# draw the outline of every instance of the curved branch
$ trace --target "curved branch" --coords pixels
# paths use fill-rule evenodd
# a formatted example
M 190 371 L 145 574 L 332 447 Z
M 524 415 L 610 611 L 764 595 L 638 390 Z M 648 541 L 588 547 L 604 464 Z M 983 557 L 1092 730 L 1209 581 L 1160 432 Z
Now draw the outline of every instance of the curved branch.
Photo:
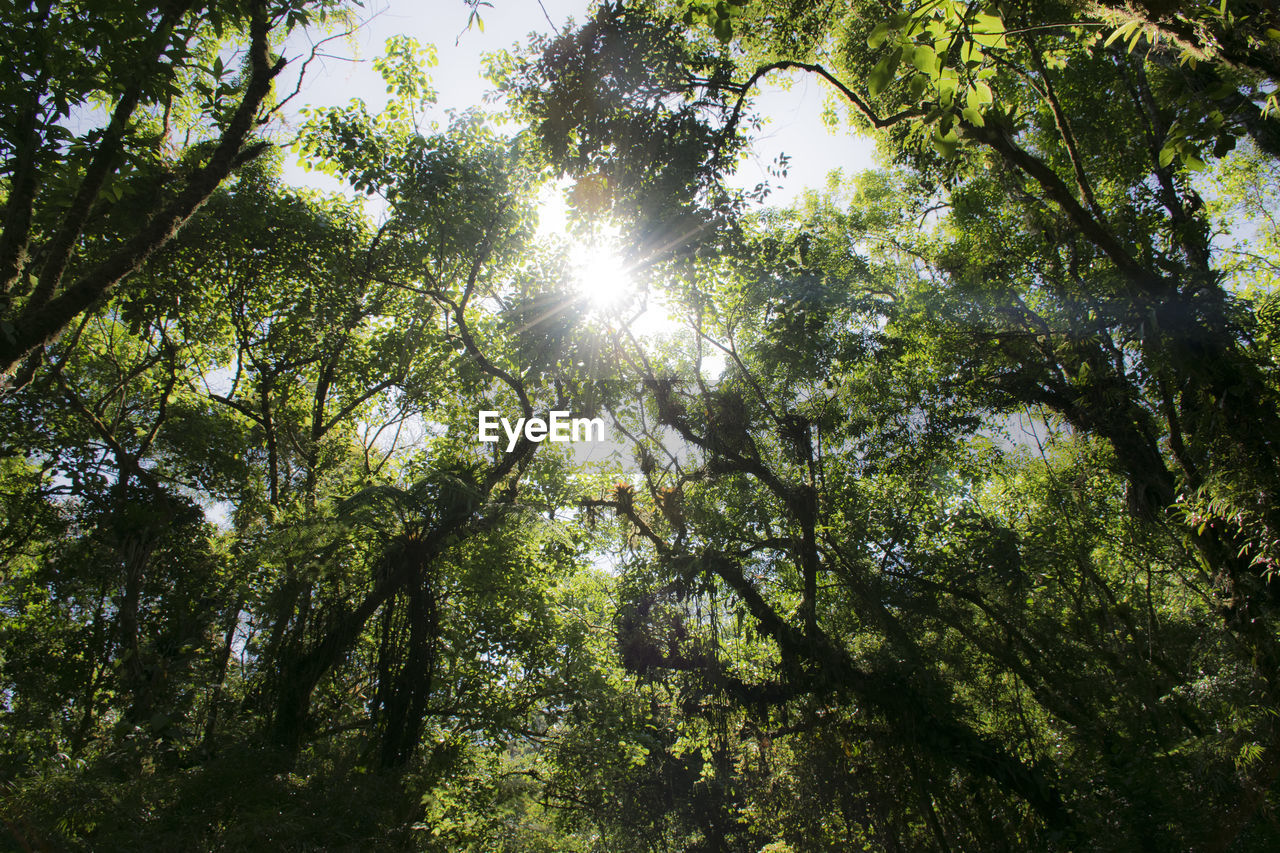
M 888 128 L 904 120 L 923 114 L 918 108 L 907 109 L 885 118 L 880 118 L 866 101 L 821 65 L 787 60 L 783 60 L 761 66 L 740 86 L 734 86 L 740 94 L 724 132 L 729 136 L 735 131 L 749 92 L 767 75 L 778 70 L 802 70 L 820 76 L 837 89 L 849 102 L 853 104 L 870 124 L 877 129 Z

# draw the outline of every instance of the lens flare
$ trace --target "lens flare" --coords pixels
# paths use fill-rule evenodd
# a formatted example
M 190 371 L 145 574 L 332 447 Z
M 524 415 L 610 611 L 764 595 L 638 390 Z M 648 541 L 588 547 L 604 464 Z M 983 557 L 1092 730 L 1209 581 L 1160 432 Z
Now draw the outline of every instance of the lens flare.
M 589 244 L 576 247 L 571 254 L 576 287 L 591 309 L 606 312 L 623 308 L 636 297 L 636 284 L 626 263 L 617 252 L 607 245 Z

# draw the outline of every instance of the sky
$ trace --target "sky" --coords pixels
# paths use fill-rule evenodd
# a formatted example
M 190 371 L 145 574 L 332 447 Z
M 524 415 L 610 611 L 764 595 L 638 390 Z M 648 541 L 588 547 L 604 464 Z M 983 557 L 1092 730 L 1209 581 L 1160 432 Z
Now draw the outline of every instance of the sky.
M 590 0 L 492 0 L 493 8 L 480 8 L 484 28 L 467 27 L 469 8 L 462 0 L 370 0 L 360 13 L 362 24 L 351 37 L 330 42 L 322 48 L 326 55 L 312 62 L 292 107 L 339 105 L 359 96 L 374 110 L 386 101 L 385 87 L 371 65 L 390 35 L 404 34 L 436 47 L 440 64 L 429 70 L 441 110 L 481 106 L 489 84 L 482 77 L 482 56 L 489 52 L 527 44 L 529 33 L 551 34 L 553 24 L 563 32 L 571 17 L 581 23 L 589 13 Z M 747 189 L 766 179 L 775 187 L 768 203 L 785 204 L 807 188 L 821 189 L 833 168 L 854 172 L 873 166 L 871 143 L 850 133 L 846 127 L 834 135 L 820 120 L 826 94 L 822 81 L 798 74 L 788 89 L 785 74 L 775 74 L 762 89 L 756 108 L 769 119 L 751 152 L 731 181 Z M 330 190 L 342 188 L 335 180 L 304 170 L 289 159 L 285 177 L 290 183 Z M 563 202 L 554 191 L 547 194 L 542 213 L 544 232 L 564 230 Z M 284 53 L 298 64 L 309 54 L 312 34 L 293 37 L 285 46 Z M 787 178 L 770 178 L 765 170 L 783 151 L 791 156 Z M 296 110 L 289 118 L 297 120 Z

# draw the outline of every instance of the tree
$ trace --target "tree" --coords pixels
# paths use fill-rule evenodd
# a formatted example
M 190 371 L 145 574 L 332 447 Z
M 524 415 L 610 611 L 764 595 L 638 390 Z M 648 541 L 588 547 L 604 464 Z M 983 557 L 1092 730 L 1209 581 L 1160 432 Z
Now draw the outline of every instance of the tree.
M 233 171 L 265 151 L 269 144 L 253 137 L 269 116 L 272 84 L 287 62 L 271 53 L 271 39 L 341 8 L 336 2 L 231 2 L 202 7 L 184 0 L 142 6 L 124 2 L 97 4 L 89 10 L 50 1 L 12 9 L 5 23 L 5 54 L 13 58 L 0 82 L 0 97 L 16 107 L 0 133 L 0 153 L 5 159 L 4 221 L 0 247 L 0 371 L 9 385 L 24 385 L 36 370 L 44 348 L 165 244 Z M 240 76 L 232 77 L 222 55 L 230 47 L 244 55 Z M 180 136 L 186 157 L 169 155 Z M 91 117 L 100 109 L 105 120 L 100 126 Z
M 375 837 L 391 812 L 419 814 L 424 790 L 442 798 L 499 795 L 500 780 L 481 775 L 473 791 L 451 775 L 465 767 L 497 768 L 505 739 L 536 735 L 537 721 L 560 697 L 555 663 L 571 638 L 556 612 L 556 584 L 579 566 L 570 535 L 552 518 L 577 480 L 565 460 L 527 440 L 495 452 L 475 442 L 477 408 L 525 414 L 575 407 L 589 386 L 563 249 L 530 247 L 530 207 L 541 173 L 520 140 L 502 139 L 471 114 L 438 128 L 423 116 L 425 80 L 408 43 L 381 67 L 406 86 L 385 112 L 371 117 L 360 105 L 319 114 L 307 131 L 307 157 L 386 199 L 386 216 L 373 225 L 357 203 L 282 188 L 270 157 L 247 164 L 122 288 L 48 347 L 50 365 L 4 399 L 7 505 L 32 514 L 31 524 L 5 526 L 8 587 L 3 620 L 4 680 L 22 730 L 5 762 L 21 791 L 6 808 L 23 843 L 164 836 L 164 844 L 237 843 L 212 813 L 289 802 L 301 789 L 272 781 L 293 768 L 331 780 L 336 800 L 360 772 L 388 781 L 368 796 L 385 802 L 356 821 L 318 789 L 303 794 L 295 832 Z M 145 828 L 87 802 L 151 802 Z M 41 667 L 41 655 L 62 653 L 66 663 Z M 158 785 L 143 769 L 156 767 L 168 782 Z
M 922 228 L 942 210 L 933 240 L 922 244 L 893 238 L 917 253 L 907 275 L 923 275 L 930 295 L 900 303 L 920 311 L 897 344 L 938 368 L 931 398 L 969 400 L 975 415 L 1045 407 L 1082 433 L 1106 441 L 1114 468 L 1127 479 L 1129 512 L 1181 540 L 1213 578 L 1222 627 L 1269 696 L 1277 683 L 1269 552 L 1274 548 L 1277 422 L 1273 363 L 1256 334 L 1254 307 L 1226 289 L 1193 172 L 1239 143 L 1273 152 L 1274 118 L 1267 104 L 1268 70 L 1202 48 L 1199 61 L 1137 25 L 1113 29 L 1066 6 L 908 4 L 891 11 L 858 4 L 610 4 L 588 26 L 627 37 L 640 16 L 706 51 L 732 41 L 733 74 L 663 73 L 633 86 L 646 110 L 681 99 L 702 103 L 703 137 L 731 141 L 740 132 L 753 87 L 768 74 L 794 69 L 825 78 L 859 127 L 874 131 L 885 155 L 900 171 Z M 709 427 L 685 432 L 686 439 L 724 457 L 773 493 L 778 512 L 799 518 L 803 504 L 795 485 L 765 462 L 786 449 L 786 392 L 756 376 L 763 393 L 699 402 Z M 1250 724 L 1265 746 L 1240 781 L 1242 804 L 1222 815 L 1201 843 L 1213 850 L 1229 844 L 1258 808 L 1275 777 L 1275 728 L 1256 716 Z M 585 91 L 568 36 L 514 85 L 536 122 L 561 93 Z M 753 608 L 757 622 L 777 635 L 814 633 L 815 570 L 803 523 L 793 537 L 800 624 L 791 624 L 767 599 Z M 771 456 L 755 449 L 754 422 L 739 414 L 742 447 L 720 447 L 711 433 L 725 431 L 714 412 L 736 412 L 762 410 L 779 449 Z M 839 238 L 845 247 L 881 237 L 860 229 L 864 214 Z M 666 422 L 693 408 L 671 399 Z M 1150 33 L 1150 51 L 1134 51 L 1139 32 Z M 779 276 L 773 285 L 785 293 L 795 282 Z M 670 535 L 658 535 L 654 548 L 671 548 Z M 796 239 L 803 265 L 811 242 Z M 707 158 L 708 181 L 719 167 Z M 1034 782 L 1023 796 L 1036 803 Z
M 1277 782 L 1275 548 L 1276 161 L 1268 10 L 1240 4 L 1018 5 L 698 2 L 608 3 L 583 27 L 496 62 L 527 130 L 499 133 L 477 112 L 436 116 L 428 50 L 397 36 L 377 61 L 390 101 L 305 112 L 296 153 L 372 201 L 286 188 L 270 155 L 238 163 L 170 236 L 20 365 L 0 403 L 0 717 L 4 823 L 19 847 L 593 850 L 1274 850 Z M 144 85 L 102 182 L 55 291 L 67 293 L 140 234 L 132 212 L 166 195 L 160 179 L 189 163 L 188 182 L 224 143 L 254 70 L 220 95 L 217 9 L 183 10 L 172 25 L 183 64 L 154 74 L 193 85 L 167 112 L 193 144 L 159 152 L 165 109 Z M 779 210 L 722 183 L 757 126 L 750 102 L 760 80 L 789 70 L 824 78 L 858 130 L 876 135 L 883 165 Z M 565 243 L 535 236 L 536 197 L 551 176 L 568 177 L 581 229 L 611 218 L 647 286 L 684 324 L 659 338 L 638 334 L 627 310 L 587 309 Z M 479 409 L 526 417 L 560 409 L 612 420 L 610 458 L 585 464 L 559 444 L 477 442 Z M 29 249 L 28 304 L 95 153 L 48 148 Z M 160 17 L 97 49 L 125 69 Z M 59 86 L 98 87 L 96 58 Z M 253 45 L 256 24 L 248 13 L 222 27 Z M 90 35 L 54 15 L 68 46 Z

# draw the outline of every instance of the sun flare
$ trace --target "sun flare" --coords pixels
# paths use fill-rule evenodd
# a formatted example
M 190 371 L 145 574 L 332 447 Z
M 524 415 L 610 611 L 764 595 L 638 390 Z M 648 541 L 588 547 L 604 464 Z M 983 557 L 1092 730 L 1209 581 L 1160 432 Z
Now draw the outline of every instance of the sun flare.
M 572 243 L 568 252 L 574 287 L 578 295 L 581 310 L 624 326 L 633 334 L 647 338 L 660 338 L 676 332 L 684 325 L 672 315 L 669 304 L 660 291 L 651 290 L 636 273 L 637 266 L 616 249 L 617 238 Z
M 598 311 L 610 311 L 626 307 L 637 295 L 636 283 L 625 260 L 608 245 L 585 244 L 577 247 L 571 253 L 576 288 L 591 308 Z

